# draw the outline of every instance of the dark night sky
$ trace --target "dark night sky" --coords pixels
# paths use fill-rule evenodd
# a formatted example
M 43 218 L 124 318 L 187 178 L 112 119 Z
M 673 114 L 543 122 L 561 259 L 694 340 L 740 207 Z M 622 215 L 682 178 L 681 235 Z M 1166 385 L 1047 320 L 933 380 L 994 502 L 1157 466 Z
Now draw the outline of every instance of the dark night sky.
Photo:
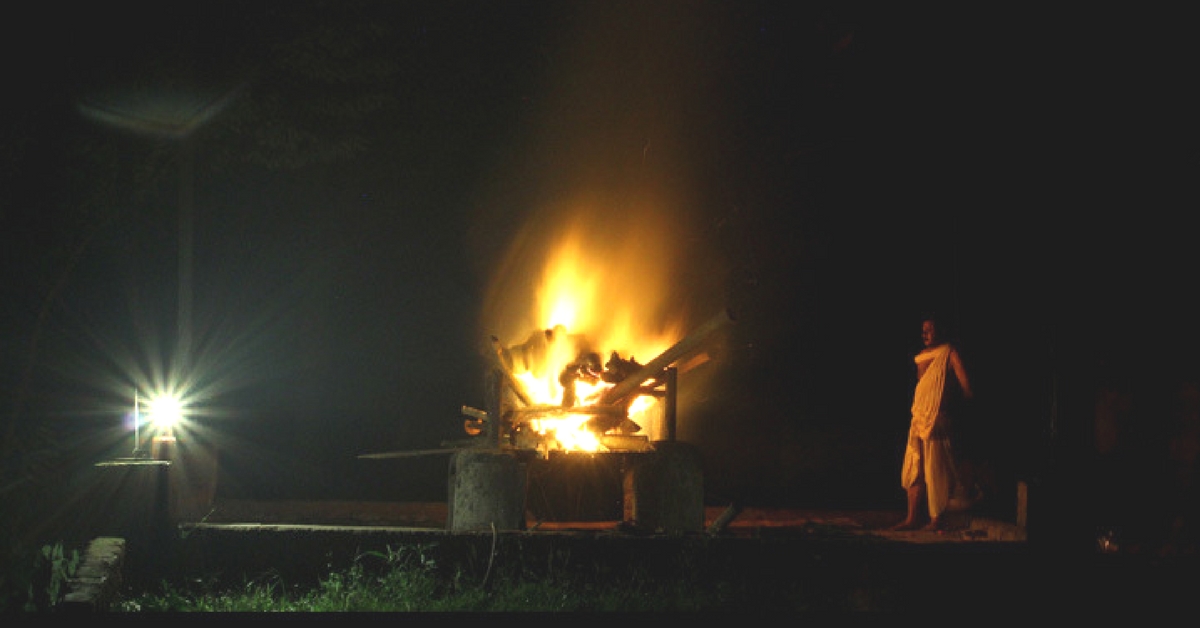
M 569 208 L 586 198 L 595 264 L 615 267 L 628 256 L 667 257 L 669 298 L 695 324 L 726 306 L 739 318 L 703 386 L 683 382 L 682 437 L 702 447 L 715 501 L 739 496 L 786 501 L 899 499 L 898 472 L 921 313 L 935 309 L 951 319 L 976 378 L 981 451 L 1013 474 L 1036 473 L 1059 440 L 1076 440 L 1083 429 L 1062 422 L 1089 402 L 1063 395 L 1088 390 L 1088 369 L 1106 355 L 1191 374 L 1190 299 L 1181 295 L 1192 261 L 1174 177 L 1196 167 L 1177 144 L 1148 152 L 1166 118 L 1144 117 L 1133 132 L 1118 123 L 1089 94 L 1134 83 L 1147 95 L 1170 70 L 1141 74 L 1092 49 L 1104 36 L 1071 41 L 1051 15 L 900 14 L 845 3 L 697 2 L 305 2 L 206 3 L 193 9 L 55 9 L 9 44 L 9 61 L 37 56 L 43 63 L 15 64 L 3 142 L 5 267 L 3 390 L 6 404 L 58 426 L 118 426 L 133 385 L 180 355 L 180 295 L 190 302 L 191 363 L 209 428 L 232 467 L 229 482 L 251 495 L 422 499 L 443 489 L 444 458 L 361 462 L 358 453 L 433 448 L 461 436 L 461 405 L 483 405 L 481 345 L 487 335 L 525 333 L 505 312 L 524 309 L 520 260 L 538 256 Z M 642 249 L 620 249 L 617 241 L 640 226 L 659 230 Z M 154 125 L 206 110 L 186 138 Z M 1128 338 L 1147 324 L 1172 341 L 1149 348 Z M 180 238 L 181 207 L 192 207 L 191 238 Z M 190 264 L 180 265 L 180 240 L 192 243 Z

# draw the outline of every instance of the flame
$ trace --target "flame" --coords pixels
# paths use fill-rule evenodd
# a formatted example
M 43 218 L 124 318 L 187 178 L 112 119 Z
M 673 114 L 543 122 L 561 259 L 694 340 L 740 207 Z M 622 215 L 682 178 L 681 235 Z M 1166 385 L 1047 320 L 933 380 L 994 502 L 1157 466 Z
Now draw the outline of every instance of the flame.
M 584 335 L 605 351 L 618 351 L 623 357 L 654 356 L 668 348 L 681 337 L 679 321 L 668 321 L 659 329 L 653 328 L 634 314 L 659 311 L 663 292 L 657 288 L 664 282 L 654 278 L 653 268 L 638 268 L 636 264 L 622 264 L 585 250 L 582 229 L 576 228 L 568 231 L 549 257 L 536 298 L 536 319 L 550 329 L 560 326 L 571 332 Z
M 564 405 L 564 388 L 559 376 L 583 355 L 593 353 L 601 366 L 615 353 L 622 359 L 644 363 L 671 347 L 681 336 L 682 327 L 679 321 L 665 319 L 655 326 L 646 314 L 661 309 L 663 279 L 654 280 L 654 267 L 621 266 L 585 246 L 584 229 L 568 229 L 548 256 L 536 293 L 534 319 L 539 322 L 539 329 L 530 335 L 520 347 L 523 354 L 514 373 L 533 405 L 550 407 Z M 595 415 L 570 413 L 564 408 L 566 413 L 529 420 L 529 427 L 552 442 L 551 448 L 572 451 L 600 451 L 604 445 L 587 424 Z M 571 382 L 576 406 L 593 405 L 612 384 L 579 378 Z M 643 395 L 635 397 L 629 407 L 628 418 L 643 427 L 651 420 L 658 398 Z
M 597 451 L 602 447 L 600 441 L 595 434 L 586 428 L 585 424 L 591 417 L 587 415 L 575 414 L 569 414 L 561 418 L 547 419 L 537 419 L 530 422 L 531 428 L 541 436 L 553 436 L 557 442 L 558 448 L 565 450 L 575 450 L 592 452 Z
M 542 111 L 553 112 L 551 119 L 530 118 L 529 132 L 480 195 L 479 218 L 469 231 L 492 280 L 487 287 L 478 330 L 504 346 L 522 342 L 530 331 L 561 329 L 585 339 L 604 360 L 612 351 L 645 364 L 683 338 L 690 303 L 707 309 L 719 296 L 725 265 L 718 248 L 707 242 L 711 225 L 706 212 L 720 208 L 713 204 L 708 145 L 691 132 L 727 112 L 726 94 L 714 93 L 712 76 L 696 58 L 719 59 L 725 45 L 712 46 L 713 29 L 690 27 L 716 17 L 687 3 L 643 3 L 657 7 L 629 21 L 598 2 L 547 71 Z M 527 391 L 541 403 L 562 403 L 554 368 L 549 368 Z M 701 121 L 693 116 L 696 102 L 706 102 Z M 508 245 L 494 249 L 496 235 L 504 237 Z M 612 90 L 613 80 L 632 89 Z M 663 28 L 672 29 L 672 37 L 660 37 Z

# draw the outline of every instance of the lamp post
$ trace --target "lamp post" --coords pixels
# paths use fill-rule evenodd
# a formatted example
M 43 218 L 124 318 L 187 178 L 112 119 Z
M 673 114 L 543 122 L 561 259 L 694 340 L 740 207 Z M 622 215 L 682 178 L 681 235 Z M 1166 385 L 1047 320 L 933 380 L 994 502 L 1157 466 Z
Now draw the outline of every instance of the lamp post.
M 140 395 L 138 390 L 135 386 L 134 393 L 134 411 L 133 415 L 134 429 L 134 445 L 132 453 L 133 457 L 141 457 L 141 451 L 140 428 L 141 421 L 140 410 Z

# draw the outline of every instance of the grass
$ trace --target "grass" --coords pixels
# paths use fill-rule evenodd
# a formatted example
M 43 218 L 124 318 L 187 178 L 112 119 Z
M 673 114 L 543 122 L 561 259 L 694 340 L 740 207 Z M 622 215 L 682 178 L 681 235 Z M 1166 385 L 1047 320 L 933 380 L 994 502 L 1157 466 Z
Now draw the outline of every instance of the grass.
M 234 587 L 195 583 L 185 589 L 165 582 L 157 591 L 142 593 L 119 602 L 113 610 L 126 613 L 361 613 L 553 612 L 557 613 L 698 611 L 727 609 L 736 588 L 727 583 L 714 583 L 714 587 L 689 579 L 662 579 L 645 570 L 620 579 L 601 579 L 592 574 L 560 570 L 549 575 L 522 568 L 501 573 L 486 572 L 482 580 L 459 566 L 447 570 L 426 552 L 426 545 L 363 554 L 350 568 L 329 573 L 313 587 L 290 585 L 278 575 L 261 576 Z
M 297 613 L 591 613 L 727 612 L 774 613 L 883 610 L 903 605 L 904 582 L 898 585 L 888 564 L 866 565 L 869 555 L 851 548 L 861 538 L 815 549 L 801 539 L 722 539 L 713 537 L 535 536 L 484 537 L 456 535 L 433 541 L 423 540 L 350 553 L 342 560 L 330 554 L 314 560 L 283 549 L 258 545 L 231 551 L 253 551 L 272 563 L 255 561 L 240 568 L 216 555 L 200 561 L 147 561 L 148 554 L 128 564 L 120 597 L 108 607 L 112 613 L 125 616 L 186 613 L 278 614 Z M 42 553 L 32 573 L 29 599 L 40 598 L 39 604 L 8 604 L 7 609 L 51 613 L 59 610 L 52 600 L 64 593 L 63 579 L 69 575 L 72 552 L 57 549 Z M 135 564 L 162 569 L 151 574 L 136 568 Z

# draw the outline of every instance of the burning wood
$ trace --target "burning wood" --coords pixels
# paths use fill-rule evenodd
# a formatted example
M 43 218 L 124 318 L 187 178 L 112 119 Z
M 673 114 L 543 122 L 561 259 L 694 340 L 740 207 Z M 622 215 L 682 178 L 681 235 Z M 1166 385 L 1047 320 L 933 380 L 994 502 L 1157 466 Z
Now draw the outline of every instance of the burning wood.
M 492 355 L 493 361 L 493 368 L 502 375 L 509 388 L 516 397 L 525 405 L 530 405 L 531 401 L 525 392 L 523 386 L 515 377 L 512 370 L 512 360 L 508 356 L 505 350 L 500 344 L 499 339 L 492 335 L 491 339 L 494 350 Z
M 711 334 L 733 322 L 734 318 L 728 310 L 723 310 L 720 314 L 710 319 L 684 338 L 658 356 L 635 373 L 622 379 L 618 384 L 604 392 L 598 403 L 611 405 L 620 402 L 636 392 L 647 381 L 660 377 L 664 370 L 672 364 L 698 350 Z
M 576 381 L 582 381 L 593 386 L 606 375 L 601 370 L 598 353 L 588 351 L 565 366 L 561 372 L 558 380 L 563 389 L 562 406 L 568 408 L 577 405 Z
M 601 368 L 599 355 L 583 336 L 569 334 L 563 326 L 532 332 L 523 343 L 504 348 L 493 336 L 493 367 L 500 384 L 493 406 L 497 408 L 498 425 L 489 424 L 488 432 L 499 436 L 498 444 L 542 451 L 553 449 L 596 451 L 617 448 L 623 451 L 641 448 L 649 439 L 645 436 L 636 436 L 644 427 L 630 417 L 635 405 L 654 406 L 654 399 L 671 398 L 674 381 L 671 365 L 696 353 L 712 334 L 734 320 L 728 311 L 723 311 L 646 364 L 612 351 L 607 362 Z M 548 389 L 549 373 L 558 373 L 553 380 L 559 390 Z M 664 411 L 673 415 L 673 403 Z M 490 430 L 498 428 L 502 430 L 498 435 Z M 479 428 L 478 422 L 469 427 Z

